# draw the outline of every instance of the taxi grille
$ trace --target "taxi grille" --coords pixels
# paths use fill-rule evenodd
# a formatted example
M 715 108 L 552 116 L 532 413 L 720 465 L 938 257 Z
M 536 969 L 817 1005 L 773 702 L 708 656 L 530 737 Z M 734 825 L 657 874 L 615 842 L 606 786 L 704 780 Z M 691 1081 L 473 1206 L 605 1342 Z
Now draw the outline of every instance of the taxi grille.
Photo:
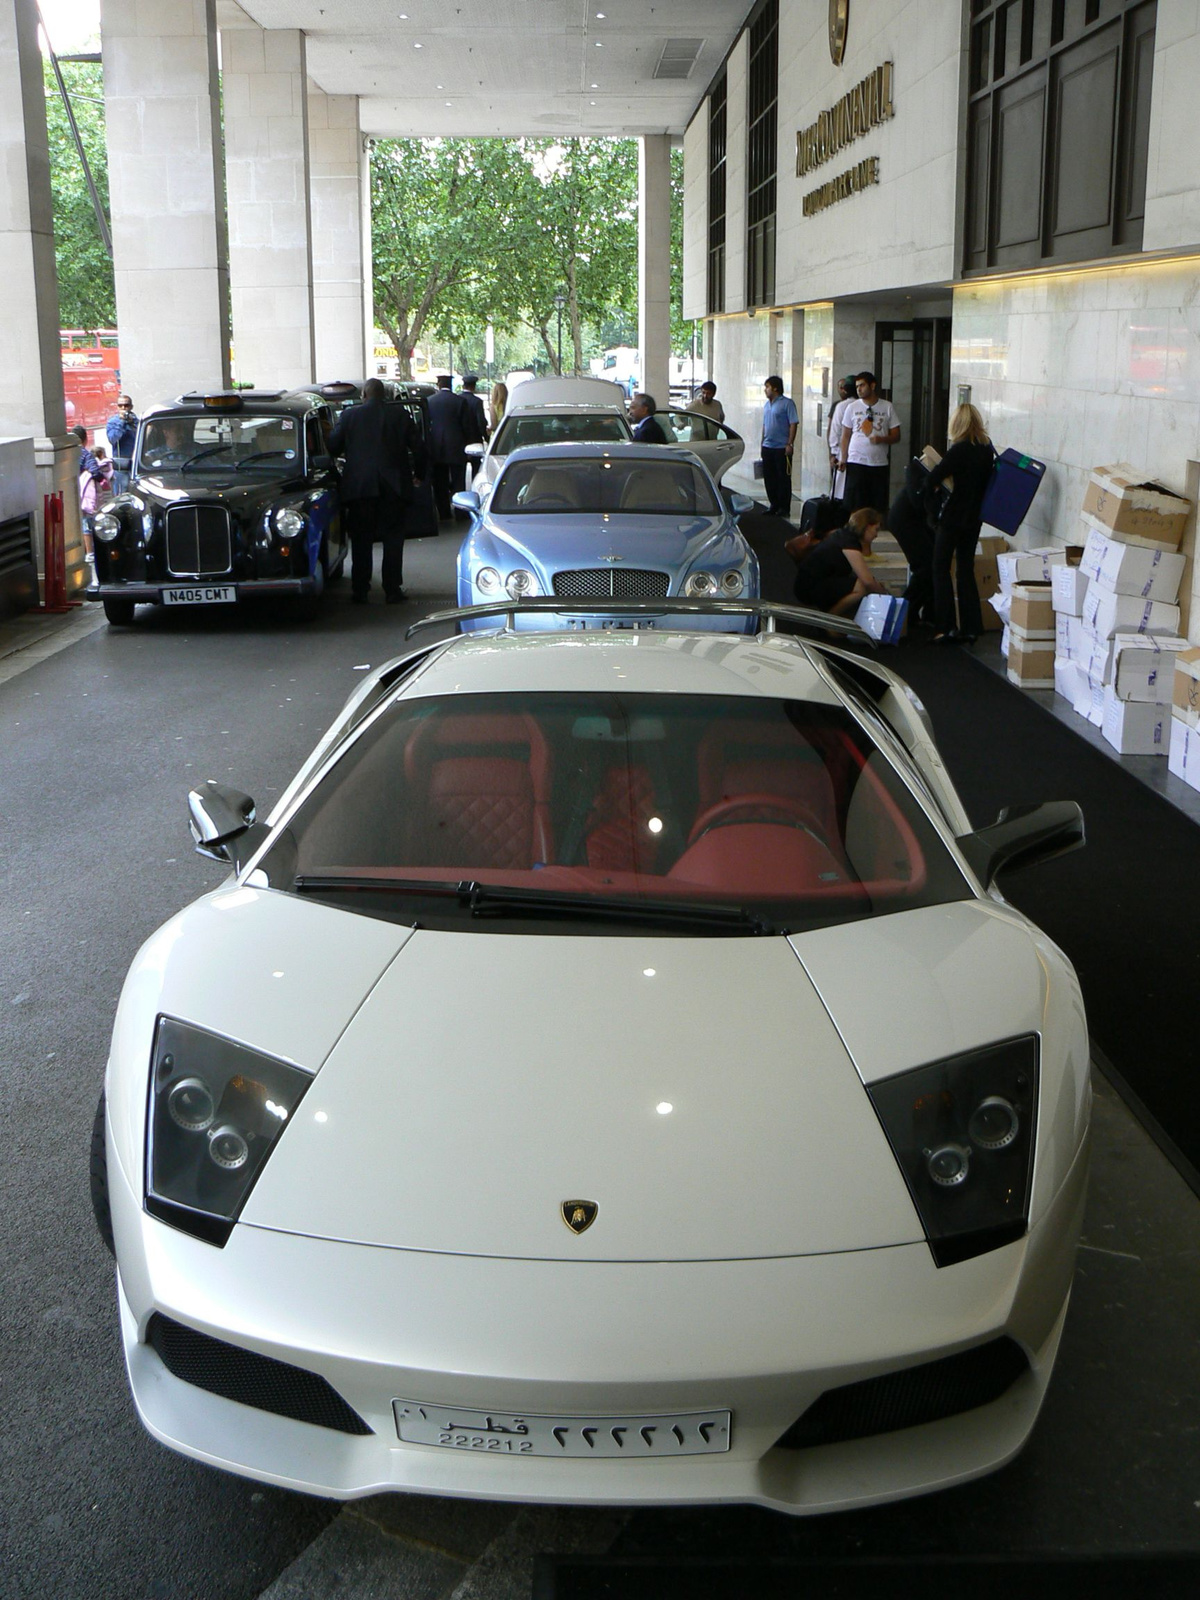
M 649 599 L 666 598 L 669 586 L 669 575 L 662 572 L 614 567 L 560 571 L 553 575 L 554 595 L 565 598 L 586 599 Z
M 223 507 L 200 505 L 173 507 L 166 512 L 167 565 L 171 573 L 180 576 L 213 576 L 228 573 L 231 565 L 231 539 L 229 515 Z
M 799 1449 L 872 1436 L 928 1423 L 974 1409 L 998 1399 L 1029 1367 L 1023 1349 L 1009 1337 L 1001 1337 L 981 1346 L 907 1369 L 826 1391 L 777 1442 L 778 1448 Z
M 349 1434 L 366 1435 L 373 1431 L 321 1375 L 222 1341 L 155 1313 L 149 1321 L 146 1340 L 166 1367 L 176 1378 L 219 1396 L 264 1411 Z

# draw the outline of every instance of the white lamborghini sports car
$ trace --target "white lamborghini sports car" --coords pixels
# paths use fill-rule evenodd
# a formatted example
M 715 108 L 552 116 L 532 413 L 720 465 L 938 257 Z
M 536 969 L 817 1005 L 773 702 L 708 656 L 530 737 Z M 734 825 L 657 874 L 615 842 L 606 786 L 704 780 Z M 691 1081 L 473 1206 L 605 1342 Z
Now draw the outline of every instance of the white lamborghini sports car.
M 137 1411 L 154 1437 L 194 1458 L 264 1481 L 340 1499 L 387 1491 L 600 1504 L 748 1503 L 808 1514 L 914 1495 L 988 1473 L 1018 1452 L 1036 1420 L 1064 1325 L 1086 1184 L 1090 1049 L 1078 984 L 1062 951 L 997 893 L 994 874 L 1079 845 L 1083 819 L 1071 803 L 1021 808 L 973 831 L 934 746 L 921 704 L 844 623 L 764 602 L 674 602 L 681 626 L 531 634 L 491 610 L 497 631 L 424 641 L 364 681 L 265 822 L 247 796 L 210 783 L 190 796 L 193 835 L 235 875 L 161 927 L 136 956 L 119 1003 L 93 1147 L 93 1196 L 100 1228 L 115 1246 L 125 1356 Z M 687 631 L 696 610 L 725 612 L 737 634 Z

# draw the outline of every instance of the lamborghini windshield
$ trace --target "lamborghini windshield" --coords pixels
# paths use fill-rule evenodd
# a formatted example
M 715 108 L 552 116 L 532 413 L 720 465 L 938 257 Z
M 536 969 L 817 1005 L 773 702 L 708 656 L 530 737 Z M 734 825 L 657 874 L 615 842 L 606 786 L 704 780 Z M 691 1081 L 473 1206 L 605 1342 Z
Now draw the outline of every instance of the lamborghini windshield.
M 887 759 L 846 711 L 836 705 L 732 696 L 531 693 L 402 699 L 378 713 L 276 840 L 263 863 L 272 886 L 373 915 L 485 931 L 544 931 L 547 923 L 573 931 L 621 932 L 650 925 L 667 932 L 764 933 L 828 925 L 970 897 L 971 890 L 916 799 Z

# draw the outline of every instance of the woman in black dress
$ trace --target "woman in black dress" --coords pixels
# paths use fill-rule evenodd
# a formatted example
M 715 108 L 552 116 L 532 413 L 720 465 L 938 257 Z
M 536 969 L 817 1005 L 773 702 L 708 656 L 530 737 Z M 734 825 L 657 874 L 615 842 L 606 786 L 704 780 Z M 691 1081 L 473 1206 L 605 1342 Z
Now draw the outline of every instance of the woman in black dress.
M 978 410 L 971 404 L 959 404 L 948 427 L 949 450 L 930 473 L 926 490 L 932 509 L 938 486 L 947 478 L 954 480 L 937 522 L 933 556 L 933 599 L 936 643 L 973 643 L 982 631 L 982 614 L 974 573 L 975 552 L 981 525 L 982 502 L 991 477 L 995 453 Z M 957 619 L 955 607 L 955 588 L 957 592 Z
M 872 575 L 864 559 L 880 529 L 881 517 L 873 508 L 863 507 L 852 513 L 846 526 L 829 533 L 802 559 L 795 581 L 794 593 L 799 604 L 839 614 L 850 611 L 866 593 L 883 593 L 883 587 Z

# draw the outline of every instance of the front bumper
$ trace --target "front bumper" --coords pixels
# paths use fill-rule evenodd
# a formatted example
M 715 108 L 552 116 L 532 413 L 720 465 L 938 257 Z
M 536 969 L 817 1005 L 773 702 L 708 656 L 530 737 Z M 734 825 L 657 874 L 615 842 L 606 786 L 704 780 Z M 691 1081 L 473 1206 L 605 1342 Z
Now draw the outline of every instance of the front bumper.
M 1036 1229 L 1022 1242 L 939 1272 L 924 1244 L 837 1255 L 707 1263 L 570 1263 L 459 1257 L 336 1243 L 240 1226 L 219 1251 L 146 1217 L 109 1144 L 109 1178 L 118 1251 L 122 1332 L 131 1387 L 140 1417 L 154 1437 L 185 1454 L 259 1480 L 343 1500 L 389 1490 L 578 1504 L 750 1503 L 795 1514 L 819 1513 L 907 1497 L 974 1478 L 1005 1464 L 1025 1443 L 1044 1397 L 1065 1317 L 1086 1185 L 1086 1145 Z M 498 1457 L 399 1441 L 390 1404 L 397 1397 L 470 1409 L 564 1415 L 641 1414 L 731 1408 L 732 1448 L 726 1454 L 630 1461 Z M 823 1391 L 981 1344 L 1004 1334 L 1019 1342 L 1030 1367 L 998 1400 L 958 1416 L 869 1438 L 799 1450 L 776 1449 L 779 1438 Z M 216 1337 L 320 1374 L 374 1431 L 360 1437 L 281 1417 L 206 1392 L 172 1375 L 144 1340 L 154 1311 Z
M 234 588 L 236 601 L 258 597 L 285 596 L 310 596 L 319 593 L 318 581 L 310 575 L 306 576 L 266 579 L 228 580 L 219 579 L 204 583 L 172 580 L 157 582 L 121 583 L 95 583 L 84 591 L 84 598 L 90 600 L 121 599 L 140 604 L 163 604 L 164 591 L 194 589 L 197 593 L 197 601 L 201 603 L 203 592 L 218 588 Z

